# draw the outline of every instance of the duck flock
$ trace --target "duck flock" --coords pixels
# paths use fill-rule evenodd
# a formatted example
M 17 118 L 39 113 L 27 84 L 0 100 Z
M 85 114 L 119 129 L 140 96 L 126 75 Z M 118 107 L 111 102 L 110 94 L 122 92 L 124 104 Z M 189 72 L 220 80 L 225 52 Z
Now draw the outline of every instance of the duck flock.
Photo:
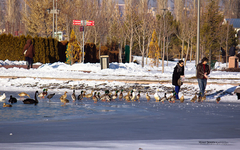
M 91 93 L 85 93 L 87 92 L 82 90 L 78 96 L 77 97 L 74 89 L 73 92 L 71 96 L 71 98 L 73 102 L 77 101 L 81 101 L 85 98 L 86 99 L 91 100 L 95 103 L 99 102 L 99 101 L 103 102 L 107 102 L 116 101 L 118 98 L 119 102 L 124 100 L 128 102 L 139 102 L 140 100 L 141 95 L 141 91 L 136 91 L 136 89 L 131 90 L 127 92 L 128 91 L 122 91 L 124 90 L 118 91 L 118 90 L 111 92 L 109 90 L 105 90 L 105 93 L 101 95 L 100 92 L 94 91 L 92 89 Z M 37 90 L 35 93 L 34 99 L 30 98 L 30 97 L 27 93 L 23 92 L 17 94 L 23 99 L 24 97 L 23 104 L 32 104 L 36 105 L 39 103 L 38 98 L 38 97 L 42 99 L 46 97 L 49 101 L 50 103 L 51 99 L 55 96 L 55 93 L 49 94 L 48 93 L 48 89 L 43 89 L 43 90 L 40 94 Z M 159 89 L 156 89 L 154 96 L 155 101 L 164 103 L 165 102 L 174 103 L 177 101 L 181 102 L 179 103 L 184 103 L 184 95 L 182 95 L 180 99 L 176 100 L 175 94 L 177 94 L 173 91 L 172 93 L 168 98 L 166 92 L 162 98 L 159 94 Z M 4 102 L 2 107 L 12 107 L 12 103 L 17 103 L 17 99 L 11 95 L 8 101 L 11 104 L 6 104 L 5 102 L 6 98 L 7 98 L 5 93 L 3 93 L 0 97 L 0 102 Z M 67 99 L 67 93 L 69 92 L 65 91 L 63 95 L 60 96 L 60 102 L 64 103 L 63 104 L 62 106 L 64 106 L 71 101 Z M 195 103 L 196 101 L 201 102 L 202 102 L 207 99 L 205 95 L 200 101 L 197 96 L 196 92 L 193 98 L 191 98 L 191 102 Z M 148 102 L 152 99 L 148 92 L 145 92 L 145 97 Z M 216 100 L 218 104 L 221 99 L 219 96 Z M 124 92 L 126 93 L 128 94 L 124 94 Z

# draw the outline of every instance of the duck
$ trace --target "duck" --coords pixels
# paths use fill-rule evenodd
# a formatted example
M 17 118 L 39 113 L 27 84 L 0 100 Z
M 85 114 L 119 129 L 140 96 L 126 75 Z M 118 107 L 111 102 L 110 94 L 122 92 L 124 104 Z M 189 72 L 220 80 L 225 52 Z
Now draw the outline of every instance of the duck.
M 100 93 L 101 92 L 98 92 L 98 95 L 97 93 L 96 97 L 99 101 L 101 96 Z
M 151 98 L 148 93 L 147 91 L 146 96 L 147 101 L 150 101 L 151 99 Z
M 73 92 L 71 96 L 72 100 L 75 101 L 76 99 L 75 90 L 73 90 Z
M 119 95 L 119 100 L 121 101 L 123 98 L 123 91 L 122 89 Z
M 136 98 L 137 101 L 140 101 L 140 92 L 139 90 Z
M 130 92 L 128 92 L 128 93 L 125 97 L 124 95 L 124 99 L 128 102 L 130 102 L 131 98 L 130 97 Z
M 192 101 L 194 104 L 197 99 L 197 94 L 195 92 L 195 96 L 191 99 L 191 103 Z
M 67 97 L 67 91 L 65 91 L 65 93 L 59 98 L 62 99 L 66 99 Z
M 96 96 L 97 92 L 94 92 L 94 96 L 93 94 L 92 98 L 95 104 L 96 103 L 98 102 L 97 94 Z
M 173 91 L 173 95 L 170 96 L 166 99 L 170 102 L 168 103 L 175 103 L 176 95 L 175 97 L 176 93 L 174 92 Z
M 221 99 L 220 97 L 217 97 L 216 100 L 217 103 L 219 103 Z
M 135 93 L 136 90 L 134 88 L 131 92 L 130 97 L 131 101 L 135 101 L 136 94 Z
M 38 100 L 37 97 L 38 91 L 36 91 L 35 94 L 35 99 L 27 98 L 24 100 L 23 101 L 24 104 L 33 104 L 37 105 L 38 104 Z
M 82 90 L 80 95 L 78 95 L 78 100 L 83 100 L 84 94 L 84 90 L 83 92 Z
M 116 90 L 114 95 L 112 95 L 111 99 L 114 100 L 116 100 L 118 96 L 118 90 Z
M 17 99 L 11 95 L 10 94 L 10 98 L 8 102 L 14 104 L 12 103 L 17 103 Z
M 61 105 L 61 106 L 65 106 L 67 102 L 68 104 L 69 102 L 69 100 L 65 98 L 61 97 L 60 96 L 60 101 L 65 104 Z
M 91 91 L 91 94 L 88 94 L 84 96 L 89 99 L 93 96 L 93 91 Z
M 4 101 L 6 98 L 5 91 L 2 96 L 1 94 L 0 97 L 0 101 Z
M 180 99 L 180 103 L 183 103 L 184 101 L 184 95 L 182 95 Z
M 3 107 L 12 107 L 12 105 L 10 104 L 3 103 Z
M 107 90 L 106 89 L 105 94 L 102 95 L 100 99 L 102 100 L 100 101 L 106 102 L 104 101 L 109 101 L 107 102 L 111 101 L 111 98 L 109 94 L 109 90 Z
M 158 102 L 160 101 L 160 96 L 158 95 L 158 91 L 160 90 L 157 89 L 154 95 L 154 97 L 157 103 Z
M 47 94 L 48 89 L 43 89 L 43 92 L 38 95 L 39 98 L 45 98 L 43 97 L 47 96 L 48 92 Z
M 49 100 L 50 103 L 50 99 L 56 94 L 54 92 L 53 94 L 49 94 L 47 97 Z
M 165 92 L 164 97 L 163 96 L 160 100 L 163 104 L 165 100 L 167 100 L 166 94 Z
M 206 95 L 204 95 L 201 100 L 203 102 L 205 99 L 206 101 Z
M 22 92 L 18 94 L 20 97 L 28 96 L 30 99 L 30 97 L 27 93 L 23 92 Z

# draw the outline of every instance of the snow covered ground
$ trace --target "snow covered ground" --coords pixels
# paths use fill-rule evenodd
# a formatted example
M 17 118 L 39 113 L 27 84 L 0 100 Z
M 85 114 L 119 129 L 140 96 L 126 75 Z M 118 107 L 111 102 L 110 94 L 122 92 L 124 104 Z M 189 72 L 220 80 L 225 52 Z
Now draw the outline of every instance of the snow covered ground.
M 168 62 L 168 66 L 165 66 L 163 74 L 161 65 L 161 63 L 159 67 L 153 66 L 153 67 L 149 64 L 143 68 L 139 65 L 134 63 L 129 63 L 124 64 L 120 63 L 110 63 L 110 68 L 108 69 L 100 70 L 100 63 L 94 64 L 86 63 L 88 64 L 77 63 L 72 65 L 68 65 L 64 63 L 59 62 L 51 64 L 45 64 L 41 65 L 38 69 L 32 69 L 28 70 L 21 68 L 12 68 L 6 69 L 2 67 L 0 70 L 0 76 L 21 77 L 34 77 L 42 78 L 40 77 L 51 78 L 56 78 L 87 79 L 118 80 L 137 80 L 142 81 L 140 80 L 157 81 L 170 81 L 172 76 L 173 69 L 176 65 L 177 61 Z M 209 82 L 219 82 L 219 78 L 220 80 L 226 83 L 235 83 L 239 80 L 240 76 L 240 72 L 235 72 L 211 71 Z M 185 66 L 185 70 L 186 82 L 190 79 L 195 76 L 196 69 L 195 68 L 195 62 L 193 61 L 191 62 L 187 62 L 187 65 Z M 134 59 L 141 63 L 141 57 L 134 56 Z M 5 61 L 0 64 L 11 64 L 11 61 Z M 90 71 L 90 73 L 85 73 L 81 71 Z M 224 64 L 220 64 L 220 67 L 224 67 Z M 17 64 L 17 62 L 12 62 L 12 64 Z M 19 62 L 19 64 L 24 64 L 24 62 Z M 218 63 L 216 63 L 216 67 L 218 67 Z M 189 81 L 192 82 L 197 82 L 195 81 Z
M 236 87 L 235 83 L 239 83 L 240 73 L 236 73 L 216 71 L 212 72 L 210 80 L 227 84 L 208 84 L 207 89 L 207 100 L 202 103 L 191 103 L 190 101 L 194 94 L 199 91 L 197 84 L 184 84 L 181 88 L 180 96 L 184 95 L 185 99 L 184 103 L 177 102 L 174 104 L 166 102 L 164 104 L 156 102 L 153 97 L 154 92 L 158 89 L 161 97 L 166 93 L 170 97 L 173 87 L 170 83 L 140 84 L 132 83 L 100 81 L 86 81 L 89 79 L 99 79 L 106 80 L 110 79 L 119 80 L 171 81 L 173 68 L 178 61 L 173 62 L 169 62 L 169 66 L 165 66 L 165 73 L 161 74 L 161 67 L 152 67 L 148 65 L 143 68 L 139 65 L 132 63 L 128 64 L 110 63 L 110 69 L 100 70 L 100 64 L 75 64 L 71 66 L 63 63 L 43 64 L 40 68 L 27 70 L 20 68 L 9 68 L 11 69 L 0 68 L 0 76 L 5 77 L 0 79 L 0 93 L 6 92 L 8 101 L 10 94 L 19 99 L 18 103 L 14 104 L 12 108 L 6 108 L 0 107 L 0 150 L 60 149 L 115 150 L 139 150 L 140 147 L 144 150 L 179 149 L 187 150 L 194 149 L 239 149 L 240 143 L 240 104 L 233 92 Z M 103 102 L 93 103 L 93 101 L 85 99 L 81 102 L 71 102 L 62 108 L 59 98 L 66 90 L 68 93 L 68 99 L 71 100 L 72 89 L 76 89 L 76 94 L 79 95 L 81 90 L 86 90 L 89 94 L 91 90 L 100 91 L 102 95 L 105 89 L 113 90 L 123 90 L 128 91 L 134 88 L 142 92 L 140 102 L 127 102 L 117 100 L 109 103 Z M 17 94 L 20 92 L 27 92 L 32 98 L 36 90 L 40 91 L 44 88 L 49 88 L 48 93 L 57 93 L 49 103 L 47 99 L 39 99 L 39 105 L 24 105 L 21 98 Z M 185 70 L 186 80 L 193 81 L 189 79 L 195 76 L 195 64 L 188 62 Z M 24 65 L 24 62 L 1 61 L 1 63 L 6 65 L 19 64 Z M 149 103 L 145 97 L 145 92 L 149 92 L 152 99 Z M 219 105 L 215 101 L 216 97 L 222 97 Z M 64 78 L 67 80 L 53 79 L 44 79 L 41 77 L 52 78 Z M 141 64 L 141 57 L 135 57 Z M 8 78 L 8 76 L 14 77 L 27 77 L 25 78 Z M 84 73 L 80 71 L 92 71 L 89 73 Z M 83 79 L 78 81 L 69 79 Z

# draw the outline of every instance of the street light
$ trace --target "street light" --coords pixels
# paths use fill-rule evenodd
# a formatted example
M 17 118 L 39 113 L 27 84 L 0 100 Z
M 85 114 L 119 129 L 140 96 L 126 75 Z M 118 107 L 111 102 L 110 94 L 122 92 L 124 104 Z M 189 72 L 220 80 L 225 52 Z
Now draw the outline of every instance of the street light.
M 199 57 L 200 53 L 199 55 L 200 49 L 200 0 L 198 0 L 198 9 L 197 24 L 197 45 L 196 60 L 196 67 L 199 62 Z M 197 74 L 197 68 L 196 70 L 196 76 Z
M 54 22 L 55 16 L 54 16 L 56 13 L 56 35 L 57 33 L 57 15 L 58 15 L 60 11 L 61 10 L 57 9 L 57 0 L 56 1 L 56 10 L 54 4 L 54 0 L 53 1 L 53 9 L 49 9 L 51 8 L 47 9 L 48 14 L 53 14 L 53 26 L 52 37 L 54 38 L 55 37 L 54 34 L 55 29 Z

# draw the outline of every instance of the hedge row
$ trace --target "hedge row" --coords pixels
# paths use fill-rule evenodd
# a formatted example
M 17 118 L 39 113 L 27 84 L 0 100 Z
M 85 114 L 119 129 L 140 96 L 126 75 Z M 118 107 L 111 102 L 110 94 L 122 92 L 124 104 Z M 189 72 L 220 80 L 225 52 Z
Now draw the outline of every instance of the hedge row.
M 19 61 L 25 59 L 22 53 L 27 40 L 28 39 L 32 39 L 34 44 L 35 52 L 34 62 L 49 63 L 51 63 L 59 61 L 59 58 L 62 52 L 59 52 L 59 42 L 55 39 L 51 38 L 46 38 L 36 37 L 32 38 L 31 36 L 25 36 L 23 35 L 19 37 L 15 37 L 9 34 L 1 34 L 0 37 L 0 60 L 7 60 L 5 59 L 11 60 L 15 60 Z M 63 54 L 66 51 L 64 50 Z

